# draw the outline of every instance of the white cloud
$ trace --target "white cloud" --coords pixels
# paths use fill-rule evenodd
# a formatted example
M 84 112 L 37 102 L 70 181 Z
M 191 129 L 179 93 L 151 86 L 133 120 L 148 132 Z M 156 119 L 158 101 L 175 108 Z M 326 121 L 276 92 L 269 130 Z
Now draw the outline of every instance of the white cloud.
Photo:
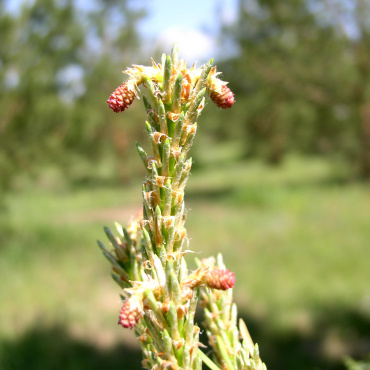
M 199 30 L 191 30 L 180 27 L 172 27 L 163 31 L 158 37 L 157 46 L 164 51 L 169 52 L 176 41 L 179 49 L 180 58 L 185 60 L 190 64 L 196 61 L 203 63 L 213 57 L 216 50 L 216 41 L 214 37 Z

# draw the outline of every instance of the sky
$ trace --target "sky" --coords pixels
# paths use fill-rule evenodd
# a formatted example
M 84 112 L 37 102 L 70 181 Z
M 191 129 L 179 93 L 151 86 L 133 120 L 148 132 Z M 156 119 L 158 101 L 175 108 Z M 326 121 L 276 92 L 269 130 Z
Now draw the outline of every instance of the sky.
M 198 61 L 202 63 L 211 58 L 217 56 L 222 53 L 217 43 L 217 36 L 220 25 L 220 21 L 217 15 L 217 11 L 219 11 L 223 22 L 229 24 L 236 20 L 237 0 L 189 0 L 185 1 L 163 0 L 139 0 L 132 2 L 139 6 L 143 6 L 148 12 L 148 17 L 141 22 L 140 30 L 143 35 L 154 40 L 155 46 L 160 48 L 167 52 L 171 49 L 172 45 L 176 41 L 179 47 L 180 53 L 182 57 L 190 61 Z

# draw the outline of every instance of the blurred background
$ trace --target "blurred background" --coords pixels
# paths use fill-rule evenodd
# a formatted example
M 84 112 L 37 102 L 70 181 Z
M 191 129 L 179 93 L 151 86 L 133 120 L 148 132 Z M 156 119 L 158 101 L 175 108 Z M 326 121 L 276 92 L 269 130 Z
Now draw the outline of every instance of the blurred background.
M 194 167 L 185 200 L 189 211 L 187 225 L 192 250 L 201 251 L 200 258 L 222 252 L 227 266 L 236 273 L 235 299 L 255 341 L 260 345 L 262 358 L 270 369 L 344 369 L 349 357 L 363 361 L 370 353 L 370 42 L 370 0 L 233 0 L 227 1 L 113 0 L 0 0 L 0 8 L 0 365 L 0 369 L 140 369 L 140 353 L 133 333 L 117 326 L 120 290 L 110 278 L 109 267 L 96 245 L 96 239 L 104 239 L 103 226 L 113 227 L 114 220 L 125 224 L 141 205 L 140 185 L 144 175 L 134 144 L 136 140 L 146 146 L 143 103 L 137 100 L 125 114 L 114 114 L 105 103 L 110 94 L 124 80 L 121 71 L 132 64 L 150 64 L 150 58 L 170 52 L 173 42 L 178 41 L 181 56 L 191 65 L 197 60 L 199 66 L 213 56 L 236 98 L 236 104 L 226 112 L 209 103 L 200 120 L 196 143 L 193 149 Z

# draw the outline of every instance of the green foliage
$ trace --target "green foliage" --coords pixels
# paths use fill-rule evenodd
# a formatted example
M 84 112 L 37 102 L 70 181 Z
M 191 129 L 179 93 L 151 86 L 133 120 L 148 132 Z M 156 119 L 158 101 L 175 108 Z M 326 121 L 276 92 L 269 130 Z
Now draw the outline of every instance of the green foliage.
M 348 370 L 369 370 L 370 368 L 370 361 L 366 362 L 352 360 L 354 359 L 347 357 L 345 360 L 345 364 Z
M 245 155 L 262 157 L 272 163 L 279 163 L 286 152 L 294 150 L 305 153 L 319 153 L 340 155 L 359 174 L 370 177 L 369 94 L 370 76 L 369 55 L 370 26 L 366 20 L 370 12 L 370 2 L 362 0 L 354 1 L 350 7 L 341 1 L 322 2 L 318 1 L 296 0 L 281 2 L 266 0 L 254 2 L 239 0 L 238 21 L 225 29 L 224 39 L 238 50 L 236 56 L 222 65 L 225 75 L 230 76 L 230 85 L 236 96 L 237 103 L 233 110 L 234 122 L 239 122 L 243 128 L 233 132 L 218 119 L 219 133 L 222 137 L 244 133 Z M 357 35 L 351 37 L 345 28 L 351 28 Z M 351 19 L 349 26 L 344 19 L 346 11 Z
M 222 160 L 223 156 L 214 149 L 198 156 L 198 162 L 206 163 L 208 154 L 221 159 L 219 167 L 202 168 L 203 174 L 193 172 L 185 200 L 191 210 L 187 226 L 194 250 L 201 250 L 200 259 L 221 251 L 227 266 L 235 272 L 237 281 L 234 292 L 240 313 L 244 318 L 255 341 L 260 344 L 264 361 L 273 369 L 341 369 L 344 354 L 360 359 L 365 354 L 369 330 L 368 270 L 370 229 L 369 222 L 370 192 L 364 184 L 343 183 L 330 172 L 331 164 L 325 161 L 288 157 L 280 168 L 271 168 L 258 161 L 248 163 Z M 30 369 L 50 368 L 52 363 L 66 363 L 65 368 L 95 369 L 89 359 L 97 355 L 100 365 L 113 363 L 112 367 L 132 368 L 140 362 L 140 353 L 130 343 L 135 342 L 134 335 L 115 326 L 120 303 L 118 297 L 120 289 L 107 278 L 107 264 L 103 264 L 100 249 L 91 247 L 101 236 L 101 225 L 106 224 L 113 229 L 115 220 L 123 224 L 138 211 L 142 195 L 134 184 L 128 187 L 89 188 L 55 192 L 31 191 L 9 194 L 7 198 L 8 214 L 1 219 L 0 271 L 3 283 L 0 287 L 1 302 L 0 307 L 0 368 L 23 369 L 26 360 Z M 231 151 L 221 148 L 227 155 Z
M 122 65 L 138 47 L 138 38 L 135 27 L 137 21 L 144 13 L 131 11 L 127 6 L 125 1 L 90 1 L 89 6 L 81 9 L 72 1 L 55 1 L 37 0 L 21 7 L 18 13 L 11 15 L 1 11 L 0 60 L 0 109 L 2 113 L 0 128 L 0 186 L 7 188 L 14 186 L 19 173 L 37 175 L 39 167 L 52 164 L 59 167 L 67 178 L 74 181 L 76 161 L 84 161 L 90 164 L 90 173 L 103 156 L 107 156 L 114 161 L 114 157 L 125 155 L 128 130 L 119 132 L 117 118 L 110 114 L 104 105 L 112 86 L 119 81 L 119 76 L 111 71 L 120 71 Z M 126 171 L 116 159 L 117 174 Z M 114 15 L 118 26 L 111 25 L 108 21 Z M 136 116 L 133 112 L 131 120 Z

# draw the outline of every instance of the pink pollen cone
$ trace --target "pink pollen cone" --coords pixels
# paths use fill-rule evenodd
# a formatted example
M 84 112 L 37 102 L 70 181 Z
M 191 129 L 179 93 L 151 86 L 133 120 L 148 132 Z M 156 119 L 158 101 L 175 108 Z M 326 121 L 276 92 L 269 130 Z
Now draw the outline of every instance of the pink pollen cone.
M 235 102 L 234 95 L 230 89 L 225 85 L 223 85 L 221 89 L 221 93 L 216 92 L 212 90 L 210 97 L 213 102 L 219 107 L 220 107 L 224 109 L 231 108 L 232 106 Z
M 235 273 L 228 270 L 222 269 L 214 269 L 209 272 L 206 276 L 206 282 L 207 286 L 214 289 L 225 290 L 226 290 L 233 287 L 235 283 Z
M 119 324 L 126 328 L 132 329 L 139 321 L 143 314 L 142 310 L 140 308 L 133 299 L 126 299 L 122 308 L 120 312 L 118 323 Z
M 131 89 L 129 87 L 127 83 L 123 83 L 123 84 L 116 88 L 114 92 L 112 93 L 107 101 L 107 102 L 112 110 L 117 113 L 122 112 L 130 106 L 134 100 L 136 96 L 135 97 L 135 92 Z

